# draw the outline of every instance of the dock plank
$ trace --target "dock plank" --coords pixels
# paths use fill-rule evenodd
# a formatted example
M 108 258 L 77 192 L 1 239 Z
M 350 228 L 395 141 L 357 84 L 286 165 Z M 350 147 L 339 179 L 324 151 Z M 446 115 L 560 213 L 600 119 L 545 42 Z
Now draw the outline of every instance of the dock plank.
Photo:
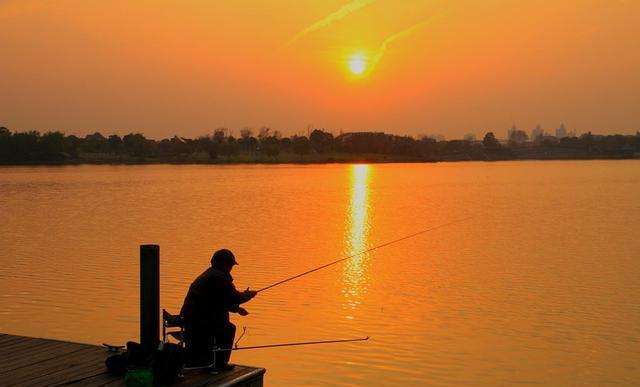
M 261 368 L 247 367 L 242 367 L 242 371 L 232 377 L 229 375 L 223 375 L 223 378 L 217 382 L 220 387 L 230 387 L 239 383 L 255 386 L 256 385 L 262 385 L 262 381 L 265 370 Z M 259 384 L 256 382 L 259 381 Z
M 10 349 L 23 346 L 27 346 L 31 344 L 38 343 L 38 340 L 30 338 L 20 337 L 14 337 L 10 339 L 12 340 L 6 341 L 8 342 L 3 343 L 3 348 Z
M 104 369 L 103 372 L 84 378 L 67 381 L 63 383 L 58 385 L 59 387 L 66 386 L 73 386 L 94 387 L 99 387 L 110 386 L 108 387 L 124 386 L 123 378 L 116 376 L 110 375 Z
M 21 338 L 19 337 L 7 335 L 3 335 L 5 336 L 0 337 L 0 343 L 2 344 L 6 344 L 11 342 L 20 340 Z
M 80 381 L 89 377 L 105 374 L 104 358 L 89 359 L 86 363 L 75 363 L 68 368 L 60 369 L 47 375 L 44 375 L 38 378 L 32 379 L 23 385 L 28 386 L 44 386 L 59 385 L 71 382 Z
M 28 367 L 23 367 L 14 371 L 8 372 L 11 376 L 10 380 L 17 384 L 25 384 L 32 380 L 49 376 L 65 370 L 73 369 L 87 363 L 87 358 L 93 353 L 95 353 L 96 349 L 81 348 L 77 351 L 71 352 L 33 365 Z
M 0 355 L 0 377 L 4 386 L 102 386 L 117 387 L 124 386 L 123 378 L 117 377 L 107 373 L 104 362 L 112 353 L 99 346 L 54 340 L 17 336 L 0 333 L 0 342 L 5 350 Z M 199 372 L 195 371 L 187 372 L 184 379 L 180 381 L 179 385 L 184 387 L 199 386 L 247 386 L 255 387 L 263 385 L 264 369 L 238 365 L 233 370 L 213 375 L 206 372 Z
M 203 372 L 193 371 L 195 372 L 185 375 L 188 381 L 188 385 L 193 387 L 210 386 L 214 385 L 217 386 L 232 386 L 239 382 L 243 381 L 245 378 L 249 378 L 261 376 L 265 373 L 265 369 L 252 367 L 237 365 L 233 370 L 213 375 Z
M 45 342 L 42 346 L 31 348 L 31 351 L 18 353 L 8 359 L 0 364 L 0 377 L 5 373 L 15 371 L 20 368 L 27 367 L 49 360 L 55 359 L 56 357 L 80 350 L 79 348 L 69 346 L 65 343 L 57 342 Z

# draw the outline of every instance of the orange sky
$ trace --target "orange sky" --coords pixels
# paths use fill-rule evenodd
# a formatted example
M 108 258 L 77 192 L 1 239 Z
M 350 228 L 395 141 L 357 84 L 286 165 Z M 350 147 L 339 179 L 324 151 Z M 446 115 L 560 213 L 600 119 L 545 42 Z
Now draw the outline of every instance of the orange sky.
M 58 129 L 81 134 L 94 130 L 125 132 L 137 130 L 151 137 L 204 134 L 217 127 L 271 126 L 288 134 L 306 131 L 307 124 L 337 130 L 376 130 L 412 134 L 440 134 L 453 139 L 471 131 L 480 134 L 490 127 L 502 136 L 514 122 L 528 131 L 538 123 L 551 130 L 565 121 L 569 128 L 585 131 L 635 133 L 640 124 L 640 0 L 461 0 L 453 1 L 395 0 L 278 0 L 272 1 L 224 0 L 108 0 L 0 0 L 0 124 L 15 129 Z M 359 77 L 349 72 L 349 61 L 357 54 L 366 70 Z

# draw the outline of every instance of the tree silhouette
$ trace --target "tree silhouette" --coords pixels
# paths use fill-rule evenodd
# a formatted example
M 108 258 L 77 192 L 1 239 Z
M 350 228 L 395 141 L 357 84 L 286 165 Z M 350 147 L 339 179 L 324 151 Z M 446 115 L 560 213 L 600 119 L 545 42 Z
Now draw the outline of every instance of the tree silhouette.
M 501 146 L 499 142 L 496 138 L 493 132 L 487 132 L 484 137 L 482 142 L 485 149 L 487 150 L 494 151 L 500 149 Z
M 333 147 L 334 136 L 330 133 L 322 130 L 316 129 L 311 132 L 309 138 L 310 144 L 314 151 L 318 153 L 325 153 L 331 151 Z
M 13 132 L 4 127 L 0 127 L 0 162 L 6 164 L 84 162 L 242 162 L 273 160 L 291 160 L 294 155 L 300 159 L 309 154 L 316 153 L 315 161 L 331 161 L 339 157 L 345 160 L 370 158 L 381 160 L 412 160 L 419 161 L 551 158 L 637 158 L 640 151 L 640 132 L 630 135 L 595 135 L 590 132 L 577 137 L 570 135 L 559 139 L 554 136 L 544 135 L 531 142 L 523 131 L 512 127 L 506 146 L 501 145 L 493 132 L 486 133 L 481 143 L 471 139 L 446 141 L 428 137 L 416 138 L 376 132 L 363 132 L 345 133 L 335 137 L 330 133 L 319 129 L 313 130 L 309 137 L 302 135 L 286 137 L 268 127 L 261 128 L 256 139 L 251 128 L 241 129 L 239 139 L 231 136 L 227 128 L 218 128 L 209 136 L 203 136 L 193 139 L 176 136 L 159 140 L 148 139 L 139 133 L 130 133 L 122 137 L 113 134 L 106 137 L 97 131 L 82 138 L 74 135 L 65 135 L 58 131 L 41 134 L 37 131 Z
M 310 143 L 308 138 L 304 136 L 294 136 L 292 139 L 292 145 L 294 153 L 295 153 L 301 157 L 310 153 L 311 149 Z

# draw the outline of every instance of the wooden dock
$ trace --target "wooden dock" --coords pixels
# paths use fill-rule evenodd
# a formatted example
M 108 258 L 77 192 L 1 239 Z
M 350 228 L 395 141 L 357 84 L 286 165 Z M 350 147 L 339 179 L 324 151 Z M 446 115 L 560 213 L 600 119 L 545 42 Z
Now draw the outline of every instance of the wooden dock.
M 0 334 L 0 385 L 7 386 L 124 386 L 123 378 L 113 376 L 108 374 L 104 362 L 107 357 L 112 354 L 103 347 L 62 341 Z M 177 385 L 186 387 L 197 386 L 226 386 L 259 387 L 263 385 L 263 377 L 266 369 L 244 366 L 236 366 L 233 370 L 213 375 L 203 372 L 192 371 L 186 374 L 184 379 Z

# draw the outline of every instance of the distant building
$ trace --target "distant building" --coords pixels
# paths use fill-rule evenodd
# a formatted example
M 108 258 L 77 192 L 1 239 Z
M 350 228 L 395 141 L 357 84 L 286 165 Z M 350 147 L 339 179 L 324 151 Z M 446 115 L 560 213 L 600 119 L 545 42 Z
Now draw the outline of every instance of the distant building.
M 560 139 L 567 137 L 567 131 L 565 126 L 564 123 L 562 123 L 559 128 L 556 129 L 556 136 L 559 140 Z
M 509 145 L 513 146 L 516 145 L 522 145 L 526 143 L 529 139 L 528 136 L 525 131 L 517 129 L 517 128 L 514 124 L 513 126 L 508 132 L 507 140 Z
M 531 140 L 534 141 L 538 141 L 543 137 L 545 136 L 544 130 L 542 129 L 541 125 L 537 125 L 536 128 L 533 129 L 531 133 Z

